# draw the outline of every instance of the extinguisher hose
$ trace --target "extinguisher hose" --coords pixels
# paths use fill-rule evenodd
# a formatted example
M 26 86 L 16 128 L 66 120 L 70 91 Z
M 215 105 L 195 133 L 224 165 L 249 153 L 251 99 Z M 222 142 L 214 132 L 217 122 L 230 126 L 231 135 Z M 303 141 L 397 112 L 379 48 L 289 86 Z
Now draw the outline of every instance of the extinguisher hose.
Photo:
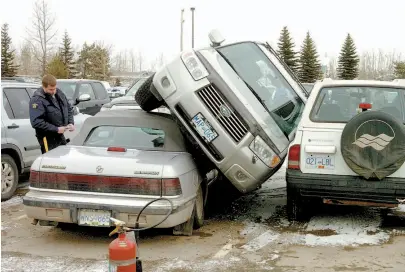
M 153 228 L 159 225 L 165 221 L 171 214 L 173 210 L 173 203 L 170 199 L 161 197 L 153 200 L 152 200 L 145 205 L 140 211 L 137 216 L 135 224 L 135 229 L 132 230 L 136 231 L 141 231 Z M 151 226 L 143 228 L 139 228 L 139 220 L 140 216 L 145 209 L 154 202 L 161 201 L 161 200 L 166 201 L 170 203 L 170 208 L 169 210 L 163 219 L 159 222 Z

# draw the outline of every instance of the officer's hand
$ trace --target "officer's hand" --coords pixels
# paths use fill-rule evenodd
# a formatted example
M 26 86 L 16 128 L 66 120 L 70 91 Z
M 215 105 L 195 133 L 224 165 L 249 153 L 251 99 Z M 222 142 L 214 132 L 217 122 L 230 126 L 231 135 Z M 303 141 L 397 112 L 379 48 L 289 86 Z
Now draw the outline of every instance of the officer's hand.
M 68 130 L 72 132 L 73 130 L 74 132 L 75 128 L 73 124 L 69 124 L 67 127 Z
M 67 127 L 58 127 L 58 132 L 59 134 L 63 134 L 65 132 L 66 128 Z

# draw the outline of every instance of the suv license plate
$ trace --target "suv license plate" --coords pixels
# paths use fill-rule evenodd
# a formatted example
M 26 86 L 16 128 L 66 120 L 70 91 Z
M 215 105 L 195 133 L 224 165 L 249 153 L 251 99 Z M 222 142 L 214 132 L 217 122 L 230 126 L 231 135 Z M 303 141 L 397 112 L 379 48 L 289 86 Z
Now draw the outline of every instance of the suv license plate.
M 100 210 L 84 209 L 79 209 L 78 214 L 78 224 L 81 225 L 88 226 L 109 227 L 110 223 L 111 211 Z
M 209 143 L 216 139 L 218 136 L 217 132 L 213 129 L 209 122 L 206 119 L 201 113 L 197 113 L 191 120 L 195 128 L 199 135 Z
M 305 164 L 306 168 L 314 169 L 318 169 L 333 170 L 335 167 L 335 160 L 334 155 L 313 154 L 306 154 Z

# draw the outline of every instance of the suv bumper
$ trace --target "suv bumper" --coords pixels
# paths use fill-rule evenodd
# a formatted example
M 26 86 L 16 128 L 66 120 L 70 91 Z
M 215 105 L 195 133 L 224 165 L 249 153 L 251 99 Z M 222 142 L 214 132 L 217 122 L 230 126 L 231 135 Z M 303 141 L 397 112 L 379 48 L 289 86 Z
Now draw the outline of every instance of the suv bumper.
M 382 181 L 369 181 L 357 176 L 319 175 L 321 174 L 305 174 L 298 170 L 291 170 L 287 169 L 286 176 L 287 186 L 297 192 L 302 198 L 321 198 L 325 200 L 330 200 L 326 203 L 335 204 L 361 205 L 360 202 L 367 203 L 373 203 L 382 207 L 386 204 L 392 204 L 396 206 L 399 202 L 398 199 L 405 199 L 405 178 L 386 178 Z

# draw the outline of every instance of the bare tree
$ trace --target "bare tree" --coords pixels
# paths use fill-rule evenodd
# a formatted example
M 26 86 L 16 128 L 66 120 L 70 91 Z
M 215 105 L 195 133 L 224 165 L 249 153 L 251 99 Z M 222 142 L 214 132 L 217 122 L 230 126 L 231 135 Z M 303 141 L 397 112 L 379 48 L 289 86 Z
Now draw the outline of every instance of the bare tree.
M 331 78 L 333 79 L 337 78 L 337 61 L 335 57 L 331 57 L 329 60 L 328 68 L 327 71 L 328 71 L 326 76 L 327 78 Z
M 376 51 L 375 50 L 363 52 L 360 58 L 359 75 L 359 79 L 389 80 L 392 80 L 394 77 L 394 71 L 395 63 L 401 59 L 401 54 L 394 51 L 390 52 L 385 52 L 380 49 Z
M 165 57 L 163 53 L 160 53 L 155 59 L 154 61 L 151 61 L 150 65 L 150 69 L 153 71 L 155 71 L 163 66 L 165 62 Z
M 130 54 L 131 70 L 131 72 L 135 72 L 136 70 L 136 63 L 137 59 L 133 50 L 134 49 L 131 49 Z
M 141 72 L 143 67 L 144 57 L 142 51 L 139 50 L 138 53 L 138 63 L 139 71 Z
M 34 60 L 33 51 L 29 42 L 24 42 L 21 46 L 19 54 L 19 73 L 23 75 L 30 75 L 34 74 L 35 65 Z
M 45 0 L 37 0 L 34 6 L 32 24 L 31 29 L 27 29 L 27 33 L 29 36 L 27 40 L 31 44 L 34 54 L 35 58 L 40 62 L 41 75 L 46 73 L 47 62 L 51 54 L 52 46 L 52 42 L 55 37 L 57 32 L 54 28 L 56 22 L 56 18 L 51 12 L 50 8 Z

